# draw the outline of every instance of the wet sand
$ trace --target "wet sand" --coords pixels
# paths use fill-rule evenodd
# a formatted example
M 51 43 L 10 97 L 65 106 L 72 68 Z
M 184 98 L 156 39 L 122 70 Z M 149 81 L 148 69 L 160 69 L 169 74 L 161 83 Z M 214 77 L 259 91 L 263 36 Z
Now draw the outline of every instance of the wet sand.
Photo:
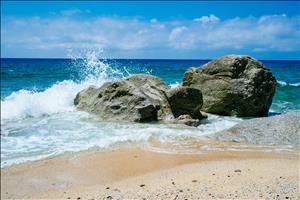
M 124 148 L 119 150 L 105 151 L 90 151 L 59 156 L 54 158 L 17 165 L 1 170 L 1 198 L 44 198 L 87 199 L 200 199 L 230 198 L 249 199 L 299 199 L 300 167 L 299 151 L 280 153 L 255 152 L 221 151 L 207 152 L 200 154 L 171 154 L 151 152 L 137 148 Z

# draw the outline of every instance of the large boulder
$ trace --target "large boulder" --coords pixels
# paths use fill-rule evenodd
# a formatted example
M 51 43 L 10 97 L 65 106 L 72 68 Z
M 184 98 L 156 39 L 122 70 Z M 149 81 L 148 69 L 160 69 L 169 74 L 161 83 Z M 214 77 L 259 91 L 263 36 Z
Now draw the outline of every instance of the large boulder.
M 178 86 L 178 87 L 170 89 L 167 94 L 169 103 L 171 107 L 173 113 L 175 117 L 179 117 L 181 115 L 189 115 L 193 118 L 195 119 L 199 119 L 203 118 L 200 112 L 203 102 L 202 95 L 201 91 L 197 88 L 182 86 Z
M 99 88 L 94 87 L 92 86 L 78 93 L 74 101 L 77 109 L 93 113 L 105 120 L 110 120 L 115 121 L 120 120 L 136 122 L 146 122 L 162 120 L 168 121 L 174 118 L 166 96 L 166 92 L 169 88 L 163 81 L 156 77 L 149 75 L 135 75 L 126 79 L 113 81 L 105 83 Z
M 220 132 L 214 134 L 207 137 L 213 138 L 218 140 L 227 141 L 242 142 L 255 144 L 266 145 L 289 145 L 295 147 L 300 147 L 300 112 L 290 112 L 285 114 L 269 117 L 265 117 L 246 120 L 230 128 Z
M 276 84 L 276 80 L 271 71 L 265 67 L 262 63 L 251 57 L 243 55 L 228 55 L 212 61 L 198 68 L 190 68 L 184 75 L 183 82 L 183 86 L 191 86 L 201 89 L 203 96 L 203 105 L 202 110 L 206 112 L 224 115 L 249 116 L 266 116 L 271 105 L 273 96 L 274 96 Z

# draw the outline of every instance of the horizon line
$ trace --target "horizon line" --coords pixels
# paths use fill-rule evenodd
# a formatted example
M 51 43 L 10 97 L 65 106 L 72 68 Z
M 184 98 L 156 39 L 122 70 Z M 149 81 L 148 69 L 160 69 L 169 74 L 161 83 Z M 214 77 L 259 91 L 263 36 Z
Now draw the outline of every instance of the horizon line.
M 213 60 L 224 56 L 219 56 L 221 57 L 213 58 L 178 58 L 180 59 L 174 58 L 101 58 L 104 60 Z M 64 60 L 71 60 L 74 58 L 70 58 L 60 57 L 62 58 L 54 57 L 49 58 L 45 57 L 40 57 L 36 58 L 32 57 L 6 57 L 2 58 L 1 56 L 1 59 L 44 59 L 44 60 L 48 59 L 59 60 L 59 59 Z M 252 57 L 258 60 L 269 61 L 300 61 L 300 59 L 258 59 L 254 57 Z M 75 58 L 78 59 L 84 59 L 84 57 L 80 58 Z

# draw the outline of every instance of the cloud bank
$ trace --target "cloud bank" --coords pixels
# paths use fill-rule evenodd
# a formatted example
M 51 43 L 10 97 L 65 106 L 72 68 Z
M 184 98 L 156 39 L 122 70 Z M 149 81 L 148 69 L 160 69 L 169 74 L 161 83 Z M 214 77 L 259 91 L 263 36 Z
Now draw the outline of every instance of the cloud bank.
M 232 52 L 239 51 L 248 53 L 279 52 L 299 52 L 300 38 L 299 16 L 288 16 L 284 14 L 255 17 L 235 18 L 223 20 L 216 15 L 203 16 L 190 20 L 176 20 L 162 21 L 155 19 L 148 20 L 136 17 L 112 16 L 102 16 L 90 18 L 83 18 L 76 15 L 90 11 L 72 10 L 65 10 L 58 14 L 43 18 L 39 17 L 18 18 L 14 17 L 2 17 L 1 30 L 1 43 L 2 57 L 17 57 L 12 54 L 17 54 L 28 55 L 34 57 L 41 55 L 47 57 L 51 56 L 66 57 L 68 50 L 96 48 L 101 48 L 110 53 L 114 57 L 130 56 L 133 57 L 157 57 L 183 54 L 184 55 L 196 55 L 205 52 L 221 52 L 225 51 Z

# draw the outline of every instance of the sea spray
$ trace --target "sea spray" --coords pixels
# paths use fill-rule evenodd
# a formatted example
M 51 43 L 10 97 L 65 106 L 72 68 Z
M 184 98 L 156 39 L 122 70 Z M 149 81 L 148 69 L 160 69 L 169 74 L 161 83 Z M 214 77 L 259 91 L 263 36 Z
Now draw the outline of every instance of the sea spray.
M 72 65 L 68 66 L 73 70 L 76 70 L 80 76 L 79 80 L 66 80 L 56 83 L 50 87 L 43 91 L 25 90 L 20 90 L 15 92 L 1 100 L 1 120 L 17 118 L 35 117 L 39 117 L 44 115 L 48 115 L 56 113 L 74 111 L 73 100 L 77 93 L 91 85 L 100 86 L 105 82 L 117 78 L 123 78 L 129 75 L 122 72 L 116 68 L 111 67 L 101 56 L 99 51 L 92 50 L 85 52 L 85 55 L 81 54 L 76 56 L 72 56 Z
M 79 80 L 86 82 L 86 81 L 94 83 L 98 83 L 103 84 L 103 81 L 105 81 L 118 78 L 123 78 L 130 75 L 129 73 L 124 73 L 121 68 L 120 66 L 115 66 L 110 64 L 109 61 L 110 60 L 103 56 L 103 50 L 101 49 L 92 49 L 90 50 L 84 50 L 80 52 L 74 53 L 75 52 L 71 52 L 67 55 L 71 58 L 72 62 L 72 64 L 68 67 L 70 67 L 72 71 L 76 71 L 78 74 Z

